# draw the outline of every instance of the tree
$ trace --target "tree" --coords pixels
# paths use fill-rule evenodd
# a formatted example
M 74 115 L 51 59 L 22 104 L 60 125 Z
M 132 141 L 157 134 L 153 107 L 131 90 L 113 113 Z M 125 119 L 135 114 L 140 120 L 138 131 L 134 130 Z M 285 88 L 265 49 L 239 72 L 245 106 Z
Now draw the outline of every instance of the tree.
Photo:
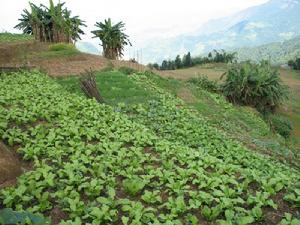
M 72 17 L 71 15 L 71 11 L 63 7 L 65 3 L 59 3 L 55 5 L 52 0 L 49 0 L 49 8 L 43 5 L 38 6 L 32 3 L 29 3 L 30 7 L 30 12 L 26 9 L 24 9 L 19 20 L 21 22 L 14 27 L 18 29 L 23 30 L 23 33 L 28 34 L 34 35 L 35 39 L 44 42 L 62 42 L 71 43 L 76 40 L 80 39 L 80 35 L 84 33 L 81 27 L 86 26 L 82 20 L 78 16 Z
M 168 64 L 167 60 L 163 60 L 160 68 L 162 70 L 167 70 L 168 68 Z
M 129 40 L 129 36 L 127 35 L 123 32 L 124 30 L 125 24 L 122 22 L 116 23 L 118 24 L 113 25 L 111 19 L 109 18 L 103 22 L 96 22 L 95 26 L 100 29 L 90 32 L 96 35 L 92 38 L 99 38 L 102 43 L 103 51 L 103 53 L 106 58 L 113 59 L 117 59 L 123 56 L 124 47 L 127 45 L 131 45 L 130 41 Z
M 300 70 L 300 58 L 296 58 L 295 60 L 290 60 L 288 61 L 288 65 L 292 68 L 296 70 Z
M 182 62 L 183 66 L 186 67 L 191 67 L 192 65 L 192 60 L 190 52 L 189 51 L 187 55 L 184 55 Z
M 181 55 L 177 55 L 175 61 L 175 65 L 176 69 L 180 69 L 182 66 L 182 62 L 180 56 Z

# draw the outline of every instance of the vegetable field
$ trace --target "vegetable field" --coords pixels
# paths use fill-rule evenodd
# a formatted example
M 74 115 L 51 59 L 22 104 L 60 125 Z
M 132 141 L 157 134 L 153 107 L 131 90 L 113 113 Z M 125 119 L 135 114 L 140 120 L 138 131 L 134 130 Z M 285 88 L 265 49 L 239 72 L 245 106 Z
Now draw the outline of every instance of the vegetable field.
M 232 140 L 183 103 L 156 86 L 143 73 L 130 76 L 135 83 L 146 86 L 155 96 L 146 103 L 128 104 L 119 104 L 115 107 L 99 104 L 95 101 L 66 91 L 58 83 L 39 72 L 20 72 L 0 75 L 0 135 L 5 143 L 15 149 L 24 159 L 34 163 L 33 169 L 19 177 L 16 186 L 6 188 L 0 191 L 0 208 L 11 208 L 17 211 L 25 210 L 31 213 L 41 213 L 52 220 L 52 224 L 74 224 L 173 225 L 221 224 L 226 225 L 266 224 L 296 225 L 300 223 L 300 176 L 299 171 L 280 163 L 274 158 L 262 155 L 249 150 L 236 141 Z

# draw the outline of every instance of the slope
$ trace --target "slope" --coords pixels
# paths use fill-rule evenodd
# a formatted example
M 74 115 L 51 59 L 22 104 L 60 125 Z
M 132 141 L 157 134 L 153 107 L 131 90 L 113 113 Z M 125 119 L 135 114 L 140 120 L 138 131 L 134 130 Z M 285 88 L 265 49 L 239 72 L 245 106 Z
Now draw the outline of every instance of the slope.
M 266 224 L 275 224 L 282 220 L 286 211 L 296 217 L 299 212 L 297 207 L 299 195 L 297 185 L 300 179 L 297 171 L 279 162 L 273 157 L 265 156 L 249 150 L 214 127 L 200 114 L 186 106 L 183 102 L 156 86 L 148 75 L 139 74 L 130 76 L 114 73 L 133 85 L 139 86 L 141 90 L 147 90 L 148 96 L 153 96 L 152 100 L 138 104 L 119 104 L 114 108 L 65 91 L 63 87 L 39 72 L 24 72 L 1 76 L 0 81 L 1 136 L 7 144 L 18 146 L 18 152 L 27 160 L 35 161 L 33 171 L 23 174 L 18 180 L 17 186 L 2 190 L 0 195 L 4 206 L 19 210 L 26 209 L 32 212 L 41 212 L 51 217 L 55 224 L 68 220 L 78 224 L 84 223 L 109 224 L 212 224 L 220 220 L 229 223 L 245 224 L 262 221 Z M 114 84 L 112 90 L 121 93 Z
M 238 54 L 238 59 L 241 61 L 250 60 L 257 61 L 255 62 L 265 59 L 265 60 L 269 60 L 274 64 L 287 64 L 288 60 L 293 59 L 297 58 L 295 57 L 300 57 L 300 37 L 298 37 L 286 41 L 267 44 L 255 47 L 248 47 L 236 49 L 234 49 Z
M 0 67 L 20 67 L 27 66 L 37 68 L 45 72 L 51 76 L 55 76 L 78 75 L 85 72 L 87 70 L 100 70 L 109 67 L 120 67 L 124 66 L 131 67 L 138 70 L 143 70 L 146 68 L 138 64 L 127 61 L 110 60 L 98 55 L 87 54 L 79 51 L 72 45 L 64 44 L 51 44 L 34 41 L 30 35 L 24 35 L 5 33 L 0 33 Z

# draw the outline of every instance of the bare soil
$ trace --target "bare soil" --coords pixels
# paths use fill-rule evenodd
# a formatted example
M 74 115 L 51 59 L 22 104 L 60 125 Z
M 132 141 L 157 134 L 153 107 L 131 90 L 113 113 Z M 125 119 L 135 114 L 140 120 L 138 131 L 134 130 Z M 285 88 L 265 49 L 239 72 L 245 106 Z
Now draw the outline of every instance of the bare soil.
M 14 185 L 16 182 L 16 178 L 21 175 L 24 171 L 27 171 L 31 169 L 31 167 L 30 163 L 22 161 L 18 155 L 14 150 L 10 149 L 2 142 L 0 142 L 0 189 L 5 187 Z
M 127 61 L 115 60 L 109 60 L 99 55 L 95 55 L 78 52 L 78 53 L 71 55 L 64 55 L 56 57 L 41 57 L 39 53 L 47 52 L 49 48 L 49 44 L 32 41 L 25 41 L 27 42 L 5 43 L 0 43 L 0 67 L 20 67 L 26 65 L 26 66 L 35 67 L 45 72 L 49 75 L 55 77 L 75 75 L 79 75 L 83 73 L 87 70 L 93 70 L 98 71 L 103 69 L 109 66 L 117 68 L 122 67 L 129 67 L 134 69 L 138 71 L 143 71 L 147 69 L 145 66 L 135 63 Z

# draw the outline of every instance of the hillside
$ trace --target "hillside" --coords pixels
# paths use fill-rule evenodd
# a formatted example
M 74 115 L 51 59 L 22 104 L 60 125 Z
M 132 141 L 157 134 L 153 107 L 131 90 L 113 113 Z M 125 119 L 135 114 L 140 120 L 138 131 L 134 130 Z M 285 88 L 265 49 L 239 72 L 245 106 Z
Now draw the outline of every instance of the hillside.
M 4 205 L 16 209 L 23 208 L 33 212 L 42 212 L 56 224 L 65 220 L 87 223 L 95 222 L 107 224 L 127 224 L 135 221 L 145 225 L 151 222 L 155 224 L 199 224 L 212 224 L 216 221 L 236 221 L 240 224 L 246 224 L 261 220 L 266 224 L 276 224 L 284 219 L 284 213 L 288 212 L 295 216 L 300 212 L 292 206 L 297 204 L 293 196 L 298 196 L 295 185 L 300 181 L 299 173 L 290 167 L 281 163 L 272 156 L 265 156 L 247 148 L 228 136 L 195 110 L 156 85 L 155 80 L 162 79 L 150 74 L 138 74 L 129 76 L 116 72 L 98 73 L 99 84 L 109 87 L 109 91 L 103 91 L 105 99 L 112 106 L 99 104 L 95 101 L 64 90 L 66 86 L 60 86 L 53 80 L 38 72 L 24 72 L 1 76 L 1 134 L 5 143 L 15 147 L 25 160 L 34 161 L 33 171 L 24 173 L 18 180 L 17 186 L 2 190 L 0 195 Z M 253 125 L 264 131 L 264 123 L 252 113 Z M 132 95 L 145 97 L 132 101 Z M 224 112 L 231 112 L 231 105 Z M 27 113 L 19 114 L 20 110 Z M 215 102 L 220 105 L 220 99 Z
M 0 67 L 18 67 L 27 66 L 37 68 L 52 76 L 78 75 L 88 70 L 100 70 L 105 68 L 108 66 L 117 68 L 124 66 L 131 67 L 139 70 L 143 70 L 146 68 L 144 67 L 128 61 L 109 60 L 99 55 L 89 54 L 81 52 L 71 45 L 63 44 L 56 46 L 55 44 L 43 43 L 32 40 L 32 37 L 28 35 L 19 35 L 7 33 L 0 33 Z
M 22 209 L 35 214 L 40 213 L 52 220 L 52 224 L 68 225 L 75 224 L 142 224 L 170 225 L 201 224 L 284 224 L 293 220 L 295 224 L 299 223 L 299 181 L 300 150 L 296 145 L 273 133 L 261 117 L 251 108 L 232 105 L 219 95 L 211 93 L 183 80 L 201 73 L 216 78 L 226 70 L 226 65 L 218 64 L 173 71 L 169 74 L 165 71 L 159 75 L 149 72 L 144 72 L 145 68 L 140 65 L 117 61 L 104 61 L 102 57 L 87 55 L 65 45 L 45 45 L 28 40 L 3 44 L 4 56 L 1 60 L 9 65 L 20 64 L 23 57 L 39 68 L 47 69 L 49 74 L 35 70 L 0 74 L 0 199 L 0 209 L 7 207 L 18 211 Z M 95 68 L 96 83 L 106 104 L 99 104 L 93 99 L 87 99 L 80 88 L 78 72 L 84 70 L 90 62 L 82 57 L 91 57 L 99 67 Z M 297 116 L 300 83 L 296 82 L 299 74 L 289 72 L 283 75 L 293 91 L 293 98 L 283 113 L 291 113 Z M 135 67 L 143 72 L 124 73 L 124 65 Z M 163 78 L 173 75 L 181 79 Z
M 214 49 L 231 49 L 243 47 L 251 47 L 274 42 L 280 42 L 300 35 L 299 14 L 300 8 L 300 4 L 299 0 L 271 0 L 266 3 L 261 5 L 249 8 L 234 15 L 208 22 L 201 27 L 197 29 L 190 35 L 182 35 L 165 39 L 153 40 L 147 45 L 143 46 L 143 56 L 146 62 L 159 62 L 164 59 L 175 58 L 177 54 L 185 54 L 189 51 L 194 55 L 198 55 L 206 53 Z
M 285 84 L 289 87 L 289 98 L 280 108 L 280 113 L 288 117 L 292 121 L 293 125 L 293 140 L 296 144 L 299 149 L 300 147 L 300 108 L 298 107 L 298 103 L 300 100 L 300 72 L 288 69 L 280 68 L 279 71 L 281 75 L 281 78 Z M 194 77 L 202 76 L 206 76 L 210 79 L 218 82 L 222 82 L 220 78 L 227 70 L 227 65 L 219 63 L 213 63 L 199 66 L 195 66 L 190 68 L 175 70 L 157 71 L 162 77 L 169 78 L 174 78 L 180 80 L 186 81 Z
M 298 37 L 286 41 L 267 44 L 255 47 L 246 47 L 232 50 L 237 52 L 238 54 L 238 58 L 240 61 L 251 60 L 255 61 L 259 61 L 263 59 L 270 60 L 274 64 L 285 64 L 291 59 L 295 59 L 296 57 L 300 57 L 300 37 Z

